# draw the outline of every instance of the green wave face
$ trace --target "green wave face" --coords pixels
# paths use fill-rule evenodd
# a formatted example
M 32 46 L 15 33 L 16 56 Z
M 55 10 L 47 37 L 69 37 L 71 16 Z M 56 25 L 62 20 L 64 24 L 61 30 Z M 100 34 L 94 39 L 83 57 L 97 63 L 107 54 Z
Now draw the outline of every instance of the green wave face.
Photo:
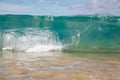
M 20 15 L 0 15 L 0 46 L 1 50 L 11 49 L 14 50 L 20 50 L 27 51 L 27 52 L 43 50 L 43 51 L 52 50 L 56 50 L 75 51 L 101 51 L 115 51 L 119 52 L 120 48 L 120 17 L 114 16 L 100 16 L 96 15 L 92 16 L 60 16 L 56 17 L 52 16 L 38 16 Z

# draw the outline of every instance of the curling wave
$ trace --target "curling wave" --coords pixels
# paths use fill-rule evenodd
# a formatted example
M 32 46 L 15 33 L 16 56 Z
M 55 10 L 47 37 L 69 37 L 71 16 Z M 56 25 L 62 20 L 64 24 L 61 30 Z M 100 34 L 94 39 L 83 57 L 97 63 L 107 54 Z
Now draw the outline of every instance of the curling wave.
M 50 16 L 40 16 L 20 15 L 0 15 L 0 49 L 3 50 L 23 51 L 28 52 L 32 52 L 51 51 L 61 50 L 64 51 L 86 51 L 84 52 L 96 51 L 105 52 L 103 51 L 116 52 L 114 51 L 120 52 L 120 19 L 119 21 L 120 17 L 118 16 L 114 16 L 106 14 L 95 14 L 97 15 L 79 16 L 56 16 L 58 17 Z

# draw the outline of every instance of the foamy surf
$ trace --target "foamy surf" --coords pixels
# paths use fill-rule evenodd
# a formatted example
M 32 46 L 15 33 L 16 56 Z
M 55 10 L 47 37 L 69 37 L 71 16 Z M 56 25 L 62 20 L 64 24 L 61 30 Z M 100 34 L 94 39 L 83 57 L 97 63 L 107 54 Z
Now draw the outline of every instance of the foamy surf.
M 20 30 L 17 29 L 6 31 L 3 32 L 3 46 L 2 50 L 14 50 L 28 52 L 38 52 L 49 51 L 60 50 L 62 49 L 62 45 L 60 41 L 58 39 L 56 35 L 55 36 L 53 32 L 48 30 L 44 30 L 33 28 L 27 28 L 23 30 L 22 29 Z

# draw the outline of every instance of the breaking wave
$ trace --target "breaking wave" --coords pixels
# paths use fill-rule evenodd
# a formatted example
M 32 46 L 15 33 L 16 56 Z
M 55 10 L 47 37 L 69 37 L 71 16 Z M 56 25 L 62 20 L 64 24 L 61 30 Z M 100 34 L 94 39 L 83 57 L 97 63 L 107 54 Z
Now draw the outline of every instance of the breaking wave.
M 112 51 L 119 51 L 120 49 L 120 36 L 119 38 L 120 32 L 120 18 L 119 16 L 115 16 L 103 14 L 95 14 L 97 15 L 89 16 L 59 16 L 55 17 L 51 16 L 40 16 L 20 15 L 0 15 L 0 49 L 3 50 L 23 51 L 28 52 L 32 52 L 51 51 L 59 51 L 57 50 L 64 51 L 84 51 L 88 52 L 93 51 L 105 51 L 103 50 Z
M 45 30 L 30 28 L 26 28 L 22 29 L 18 29 L 6 30 L 4 31 L 2 37 L 3 35 L 3 46 L 2 46 L 3 48 L 1 49 L 6 50 L 15 50 L 29 52 L 36 52 L 47 51 L 56 50 L 60 50 L 62 49 L 62 45 L 58 38 L 57 39 L 57 35 L 53 35 L 55 34 L 53 32 L 49 30 Z

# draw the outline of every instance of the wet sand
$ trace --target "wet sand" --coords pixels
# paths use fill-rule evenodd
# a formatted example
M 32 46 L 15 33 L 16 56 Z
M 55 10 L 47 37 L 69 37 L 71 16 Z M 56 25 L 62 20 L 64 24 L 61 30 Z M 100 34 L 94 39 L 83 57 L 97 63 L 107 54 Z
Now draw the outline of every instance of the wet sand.
M 57 53 L 60 55 L 56 55 L 56 53 L 53 53 L 52 55 L 46 56 L 39 56 L 41 55 L 37 53 L 32 54 L 18 53 L 3 52 L 1 56 L 0 71 L 0 80 L 120 80 L 120 60 L 115 58 L 110 58 L 110 57 L 103 59 L 103 56 L 101 59 L 100 57 L 98 58 L 92 59 L 94 58 L 89 58 L 86 56 L 82 57 L 78 56 L 74 56 L 67 54 Z

